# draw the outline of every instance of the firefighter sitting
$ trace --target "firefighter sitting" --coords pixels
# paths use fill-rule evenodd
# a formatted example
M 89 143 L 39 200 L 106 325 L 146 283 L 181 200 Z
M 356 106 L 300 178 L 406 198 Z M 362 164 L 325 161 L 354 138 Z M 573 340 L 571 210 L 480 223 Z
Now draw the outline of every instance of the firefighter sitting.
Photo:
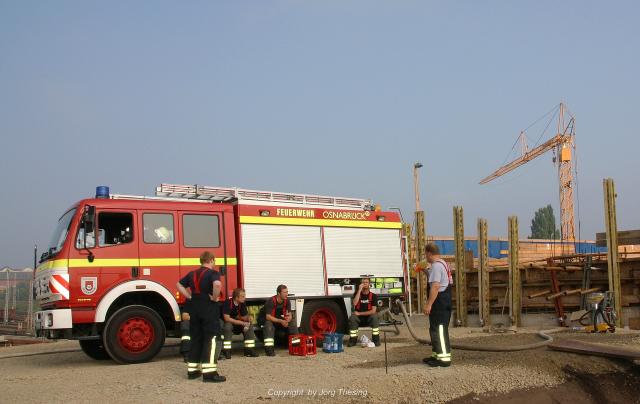
M 223 311 L 224 324 L 223 328 L 224 332 L 223 352 L 226 359 L 231 359 L 231 348 L 232 338 L 234 334 L 243 334 L 244 338 L 244 357 L 258 357 L 258 354 L 254 351 L 255 345 L 255 337 L 251 321 L 245 301 L 246 297 L 245 289 L 240 288 L 236 288 L 233 292 L 231 297 L 224 302 Z
M 291 303 L 288 299 L 288 290 L 285 284 L 277 286 L 277 294 L 266 301 L 264 308 L 265 317 L 264 328 L 264 339 L 265 353 L 269 356 L 275 356 L 274 345 L 276 333 L 281 337 L 287 338 L 288 335 L 297 334 L 298 330 L 295 319 L 292 318 L 291 311 Z
M 379 320 L 376 305 L 377 297 L 370 289 L 370 278 L 363 278 L 353 299 L 354 305 L 354 309 L 353 313 L 349 319 L 350 338 L 348 344 L 349 347 L 355 346 L 357 342 L 358 334 L 360 326 L 370 326 L 372 329 L 372 340 L 376 346 L 380 346 L 379 329 Z

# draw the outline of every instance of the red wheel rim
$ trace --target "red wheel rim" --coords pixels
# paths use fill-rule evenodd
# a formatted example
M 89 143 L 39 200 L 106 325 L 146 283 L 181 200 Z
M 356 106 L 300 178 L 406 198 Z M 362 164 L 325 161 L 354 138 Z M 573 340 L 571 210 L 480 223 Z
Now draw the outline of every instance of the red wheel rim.
M 320 308 L 314 312 L 311 316 L 310 321 L 310 326 L 311 330 L 316 337 L 322 339 L 325 333 L 335 332 L 337 327 L 337 319 L 335 313 L 331 310 L 324 308 Z
M 120 345 L 127 351 L 133 353 L 139 353 L 144 351 L 149 348 L 155 337 L 153 326 L 147 319 L 139 317 L 134 317 L 128 319 L 122 323 L 118 330 L 117 337 Z

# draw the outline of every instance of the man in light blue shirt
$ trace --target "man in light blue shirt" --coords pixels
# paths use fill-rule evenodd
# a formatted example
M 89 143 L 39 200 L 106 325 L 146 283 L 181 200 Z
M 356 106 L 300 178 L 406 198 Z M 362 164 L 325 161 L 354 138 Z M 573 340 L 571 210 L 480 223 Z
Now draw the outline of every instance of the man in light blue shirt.
M 427 262 L 431 265 L 428 278 L 429 288 L 429 296 L 424 308 L 424 313 L 429 316 L 429 331 L 431 339 L 432 351 L 432 356 L 423 359 L 423 362 L 433 367 L 448 367 L 451 363 L 451 355 L 448 328 L 450 322 L 452 301 L 451 296 L 451 286 L 453 282 L 450 267 L 445 261 L 440 258 L 439 248 L 435 244 L 429 243 L 425 249 Z

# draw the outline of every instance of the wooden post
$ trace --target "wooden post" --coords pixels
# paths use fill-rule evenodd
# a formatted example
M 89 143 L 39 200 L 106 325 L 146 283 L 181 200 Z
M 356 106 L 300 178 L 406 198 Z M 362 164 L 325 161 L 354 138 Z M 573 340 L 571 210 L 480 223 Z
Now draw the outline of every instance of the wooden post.
M 518 220 L 517 216 L 512 216 L 508 218 L 509 236 L 509 284 L 510 306 L 510 315 L 511 325 L 517 327 L 521 326 L 521 286 L 520 271 L 518 267 L 519 238 L 518 225 Z
M 614 308 L 617 314 L 616 324 L 617 328 L 622 326 L 621 282 L 620 273 L 620 269 L 618 259 L 618 238 L 616 214 L 616 205 L 615 201 L 616 197 L 614 181 L 610 178 L 603 180 L 604 194 L 605 216 L 605 222 L 607 241 L 607 255 L 608 267 L 609 289 L 613 294 Z
M 411 314 L 413 310 L 414 294 L 414 289 L 417 290 L 415 282 L 416 278 L 416 274 L 415 267 L 416 266 L 415 251 L 413 250 L 412 233 L 412 228 L 411 224 L 403 223 L 403 233 L 405 236 L 405 243 L 406 260 L 408 276 L 408 284 L 404 286 L 408 292 L 409 300 L 409 314 Z M 417 297 L 417 293 L 415 296 Z
M 455 284 L 454 282 L 456 293 L 456 326 L 466 326 L 467 322 L 466 286 L 465 267 L 464 231 L 463 214 L 463 209 L 460 205 L 453 208 L 454 220 L 455 254 Z
M 426 262 L 425 254 L 426 236 L 425 232 L 424 215 L 424 211 L 415 211 L 416 225 L 415 229 L 416 235 L 415 237 L 416 259 L 418 263 L 422 263 Z M 424 304 L 427 300 L 426 296 L 427 290 L 427 286 L 426 271 L 423 271 L 417 274 L 417 294 L 418 300 L 417 305 L 420 313 Z
M 486 327 L 490 326 L 491 322 L 490 313 L 490 282 L 488 268 L 488 229 L 487 220 L 483 218 L 478 218 L 478 285 L 479 289 L 478 293 L 479 299 L 479 314 L 481 326 Z

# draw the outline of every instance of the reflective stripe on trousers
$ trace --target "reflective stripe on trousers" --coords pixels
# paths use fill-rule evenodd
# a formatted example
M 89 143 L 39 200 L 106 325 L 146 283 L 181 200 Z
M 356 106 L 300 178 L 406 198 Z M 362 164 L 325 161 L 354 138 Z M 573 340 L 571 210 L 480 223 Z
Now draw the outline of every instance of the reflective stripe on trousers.
M 440 342 L 441 354 L 436 354 L 436 358 L 444 362 L 450 362 L 451 360 L 451 353 L 447 351 L 446 343 L 445 342 L 444 327 L 441 323 L 438 327 L 439 336 L 440 338 Z
M 265 338 L 264 341 L 264 346 L 267 347 L 273 347 L 274 345 L 274 338 Z
M 211 340 L 211 349 L 210 354 L 209 363 L 203 363 L 202 366 L 202 374 L 214 372 L 217 370 L 217 365 L 215 360 L 216 350 L 216 336 L 213 336 Z

